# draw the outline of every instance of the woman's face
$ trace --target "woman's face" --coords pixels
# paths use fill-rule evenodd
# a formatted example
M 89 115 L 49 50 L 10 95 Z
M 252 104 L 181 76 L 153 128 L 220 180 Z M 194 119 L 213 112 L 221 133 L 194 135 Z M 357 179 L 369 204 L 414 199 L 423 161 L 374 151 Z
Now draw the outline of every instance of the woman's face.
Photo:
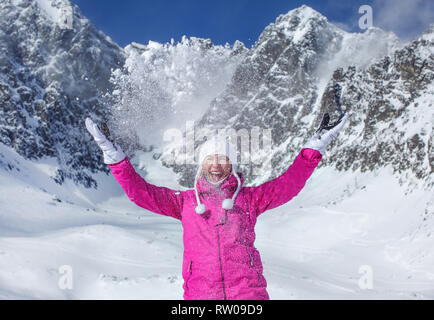
M 207 180 L 214 183 L 220 182 L 224 180 L 230 174 L 232 170 L 232 166 L 227 156 L 215 154 L 216 155 L 208 155 L 204 160 L 202 164 L 202 172 Z

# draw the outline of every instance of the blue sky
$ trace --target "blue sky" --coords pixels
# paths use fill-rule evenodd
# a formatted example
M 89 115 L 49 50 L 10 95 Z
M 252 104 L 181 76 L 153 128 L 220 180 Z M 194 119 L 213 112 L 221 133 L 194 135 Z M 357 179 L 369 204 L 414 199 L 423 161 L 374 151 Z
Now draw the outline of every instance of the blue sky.
M 371 6 L 373 10 L 373 25 L 394 32 L 403 40 L 410 40 L 428 27 L 429 23 L 434 23 L 434 1 L 428 0 L 372 0 L 368 1 L 318 0 L 309 1 L 277 0 L 160 0 L 153 1 L 143 0 L 69 0 L 79 6 L 84 15 L 99 29 L 103 31 L 122 47 L 134 41 L 145 44 L 150 40 L 161 42 L 169 42 L 172 37 L 176 42 L 181 40 L 182 35 L 209 38 L 216 44 L 233 44 L 235 40 L 240 40 L 248 47 L 252 46 L 266 26 L 275 21 L 278 15 L 305 4 L 316 10 L 341 27 L 353 32 L 364 32 L 357 26 L 360 15 L 358 11 L 360 6 L 366 4 Z

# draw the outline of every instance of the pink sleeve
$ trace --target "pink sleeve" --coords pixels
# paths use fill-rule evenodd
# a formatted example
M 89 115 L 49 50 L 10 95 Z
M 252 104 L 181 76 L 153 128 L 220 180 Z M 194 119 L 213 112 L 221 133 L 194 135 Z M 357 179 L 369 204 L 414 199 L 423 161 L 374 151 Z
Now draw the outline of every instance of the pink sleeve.
M 172 190 L 164 187 L 159 187 L 146 182 L 135 170 L 126 156 L 125 159 L 118 163 L 108 165 L 110 168 L 114 177 L 124 190 L 130 200 L 139 206 L 152 212 L 175 218 L 181 220 L 181 215 L 183 204 L 183 196 L 184 192 Z
M 309 149 L 302 149 L 290 167 L 280 176 L 261 185 L 254 187 L 247 187 L 248 191 L 250 194 L 250 207 L 255 211 L 257 216 L 266 211 L 282 205 L 288 202 L 300 192 L 322 158 L 321 154 L 317 150 Z

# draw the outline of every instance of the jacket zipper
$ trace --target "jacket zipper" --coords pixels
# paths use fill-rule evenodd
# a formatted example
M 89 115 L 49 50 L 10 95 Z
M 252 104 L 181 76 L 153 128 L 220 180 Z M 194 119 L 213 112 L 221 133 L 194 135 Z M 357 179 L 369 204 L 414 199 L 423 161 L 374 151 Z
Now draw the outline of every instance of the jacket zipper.
M 188 267 L 187 271 L 188 275 L 189 273 L 188 278 L 186 282 L 186 287 L 188 290 L 188 283 L 191 277 L 191 270 L 192 260 L 191 260 Z
M 216 225 L 217 238 L 218 242 L 218 247 L 219 261 L 221 274 L 222 282 L 222 286 L 224 298 L 224 300 L 227 300 L 226 292 L 225 287 L 224 276 L 223 272 L 221 255 L 220 242 L 219 230 L 219 226 L 224 224 L 226 223 L 227 215 L 227 210 L 225 210 L 225 220 L 221 220 L 219 224 Z M 218 187 L 218 192 L 220 195 L 221 186 L 220 184 Z
M 221 273 L 223 289 L 224 299 L 225 300 L 227 299 L 226 296 L 225 286 L 224 279 L 223 271 L 222 266 L 221 254 L 220 249 L 220 242 L 219 231 L 218 229 L 219 225 L 215 226 L 217 227 L 216 232 L 217 230 L 218 247 L 219 259 Z
M 191 270 L 192 261 L 190 261 L 187 271 L 189 273 Z

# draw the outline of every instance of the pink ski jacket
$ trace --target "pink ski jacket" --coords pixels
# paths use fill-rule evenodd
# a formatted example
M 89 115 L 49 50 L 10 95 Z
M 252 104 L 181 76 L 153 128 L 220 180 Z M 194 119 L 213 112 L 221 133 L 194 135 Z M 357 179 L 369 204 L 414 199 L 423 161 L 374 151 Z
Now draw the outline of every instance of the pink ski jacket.
M 267 283 L 263 275 L 263 268 L 259 251 L 254 247 L 255 235 L 254 229 L 258 216 L 267 210 L 275 208 L 286 203 L 299 193 L 323 156 L 318 151 L 311 149 L 303 149 L 285 173 L 276 178 L 256 187 L 241 187 L 232 209 L 226 210 L 222 208 L 222 201 L 232 196 L 237 186 L 237 180 L 231 175 L 217 187 L 212 185 L 202 178 L 198 181 L 197 186 L 201 202 L 206 205 L 207 211 L 201 215 L 194 212 L 197 205 L 194 190 L 178 191 L 156 186 L 146 182 L 135 170 L 127 157 L 118 163 L 109 165 L 113 175 L 132 202 L 150 211 L 180 220 L 183 227 L 183 240 L 184 248 L 182 272 L 183 279 L 184 299 L 238 299 L 255 300 L 270 299 L 266 289 Z M 244 180 L 241 174 L 239 174 L 242 185 Z

